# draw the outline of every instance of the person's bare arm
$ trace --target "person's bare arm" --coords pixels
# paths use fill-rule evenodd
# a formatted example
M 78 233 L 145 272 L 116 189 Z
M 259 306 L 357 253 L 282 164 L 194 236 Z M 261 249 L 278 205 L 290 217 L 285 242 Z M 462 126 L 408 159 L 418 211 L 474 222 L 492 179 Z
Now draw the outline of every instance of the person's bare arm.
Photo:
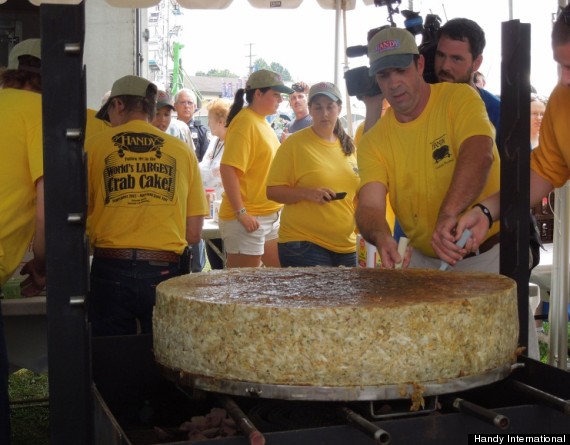
M 20 283 L 22 297 L 30 297 L 39 295 L 45 287 L 46 283 L 46 268 L 45 245 L 45 220 L 44 197 L 44 183 L 43 176 L 36 181 L 36 216 L 35 214 L 36 223 L 35 232 L 32 246 L 34 258 L 24 265 L 21 271 L 21 275 L 30 275 Z
M 489 220 L 480 207 L 476 207 L 463 214 L 458 222 L 456 232 L 460 235 L 466 229 L 470 229 L 472 233 L 471 239 L 466 246 L 469 250 L 475 251 L 484 240 L 489 228 Z M 531 169 L 530 172 L 530 208 L 540 202 L 543 197 L 548 195 L 554 188 L 552 184 Z M 479 202 L 488 209 L 493 221 L 499 220 L 500 216 L 500 191 Z
M 537 173 L 531 169 L 530 172 L 530 206 L 532 207 L 540 202 L 542 198 L 548 195 L 554 188 L 552 184 Z
M 186 239 L 189 245 L 195 244 L 199 242 L 201 238 L 204 218 L 203 216 L 190 216 L 186 218 Z
M 336 193 L 331 189 L 325 187 L 315 188 L 292 187 L 285 185 L 281 185 L 279 186 L 268 186 L 266 193 L 268 199 L 285 204 L 293 204 L 305 200 L 321 204 L 329 203 Z
M 255 217 L 246 213 L 238 214 L 240 210 L 245 208 L 241 194 L 240 188 L 239 177 L 240 171 L 234 167 L 220 163 L 220 173 L 225 192 L 235 213 L 238 220 L 248 232 L 253 232 L 259 228 L 259 222 Z
M 382 112 L 382 104 L 384 96 L 381 94 L 374 96 L 365 96 L 361 99 L 365 104 L 366 108 L 366 112 L 364 129 L 364 133 L 365 133 L 376 124 L 377 121 L 381 118 Z
M 467 209 L 481 193 L 487 181 L 490 170 L 494 160 L 493 149 L 493 142 L 490 137 L 481 135 L 468 138 L 461 144 L 451 184 L 440 208 L 437 222 L 432 238 L 432 246 L 439 257 L 451 265 L 462 259 L 467 252 L 466 248 L 460 248 L 454 244 L 461 234 L 456 229 L 459 215 Z
M 358 197 L 358 205 L 356 211 L 356 222 L 359 230 L 363 237 L 370 243 L 376 246 L 381 257 L 383 267 L 388 268 L 392 268 L 403 260 L 403 268 L 408 266 L 411 256 L 411 248 L 408 248 L 404 259 L 399 255 L 396 242 L 393 237 L 389 226 L 386 220 L 386 198 L 387 190 L 384 184 L 377 182 L 372 182 L 364 185 L 359 192 Z

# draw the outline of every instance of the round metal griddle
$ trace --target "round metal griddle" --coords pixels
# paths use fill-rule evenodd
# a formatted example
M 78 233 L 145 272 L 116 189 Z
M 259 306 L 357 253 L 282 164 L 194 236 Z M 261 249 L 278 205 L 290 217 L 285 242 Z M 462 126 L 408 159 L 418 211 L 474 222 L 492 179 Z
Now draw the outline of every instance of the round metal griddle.
M 334 401 L 362 401 L 408 399 L 416 393 L 422 396 L 429 396 L 452 393 L 487 385 L 505 378 L 511 373 L 514 365 L 506 365 L 475 375 L 438 381 L 372 386 L 343 386 L 339 387 L 269 384 L 221 379 L 200 375 L 196 375 L 157 364 L 163 376 L 172 382 L 187 388 L 209 391 L 237 396 L 245 396 L 289 400 Z

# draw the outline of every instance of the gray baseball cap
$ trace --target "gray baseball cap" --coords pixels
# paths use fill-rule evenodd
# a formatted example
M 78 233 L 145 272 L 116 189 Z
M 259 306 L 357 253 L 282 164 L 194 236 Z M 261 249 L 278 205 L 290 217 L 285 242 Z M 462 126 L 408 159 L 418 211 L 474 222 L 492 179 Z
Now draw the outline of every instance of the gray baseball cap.
M 157 87 L 148 80 L 138 76 L 131 75 L 127 75 L 115 81 L 112 87 L 110 95 L 106 102 L 97 113 L 96 117 L 109 122 L 108 109 L 111 101 L 114 97 L 121 96 L 136 96 L 145 97 L 148 87 L 152 86 L 157 93 Z
M 22 56 L 31 56 L 41 60 L 41 39 L 27 39 L 15 45 L 9 55 L 8 65 L 7 69 L 27 71 L 35 72 L 39 72 L 38 67 L 28 67 L 20 64 L 19 58 Z

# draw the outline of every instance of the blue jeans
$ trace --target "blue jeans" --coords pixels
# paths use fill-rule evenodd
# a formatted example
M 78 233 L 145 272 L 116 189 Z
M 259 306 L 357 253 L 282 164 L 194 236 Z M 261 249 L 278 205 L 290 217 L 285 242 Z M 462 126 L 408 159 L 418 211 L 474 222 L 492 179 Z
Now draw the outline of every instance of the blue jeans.
M 194 273 L 198 272 L 202 272 L 205 265 L 206 258 L 205 257 L 205 244 L 204 240 L 200 240 L 198 243 L 190 245 L 189 246 L 191 253 L 191 257 L 190 270 Z
M 91 269 L 91 286 L 87 308 L 93 336 L 132 335 L 152 332 L 152 311 L 156 300 L 155 288 L 161 282 L 173 277 L 180 275 L 180 266 L 176 263 L 158 263 L 150 261 L 136 261 L 100 258 L 94 257 Z
M 11 443 L 10 418 L 10 412 L 8 390 L 8 386 L 9 364 L 7 354 L 2 315 L 0 305 L 0 444 L 4 444 L 8 445 Z
M 296 267 L 319 266 L 328 266 L 335 267 L 339 266 L 356 267 L 356 252 L 346 253 L 339 253 L 331 251 L 311 242 L 305 241 L 293 241 L 295 242 L 278 243 L 278 253 L 280 262 L 282 267 Z

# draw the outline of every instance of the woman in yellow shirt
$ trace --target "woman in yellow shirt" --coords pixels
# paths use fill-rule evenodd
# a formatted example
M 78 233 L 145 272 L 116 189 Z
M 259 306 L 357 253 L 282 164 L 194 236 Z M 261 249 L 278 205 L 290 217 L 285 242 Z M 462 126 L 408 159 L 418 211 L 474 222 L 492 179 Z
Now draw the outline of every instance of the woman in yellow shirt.
M 257 267 L 263 264 L 272 267 L 280 267 L 277 252 L 277 237 L 279 226 L 279 215 L 282 205 L 268 199 L 265 192 L 268 170 L 280 142 L 265 117 L 275 114 L 282 100 L 281 93 L 290 94 L 294 91 L 284 85 L 280 75 L 270 70 L 258 70 L 248 77 L 245 89 L 238 90 L 228 116 L 225 147 L 220 166 L 220 172 L 224 188 L 219 214 L 219 225 L 227 256 L 227 267 Z M 244 92 L 248 105 L 244 108 Z
M 344 131 L 338 118 L 342 106 L 341 95 L 337 87 L 330 82 L 321 82 L 312 86 L 309 92 L 309 112 L 314 120 L 311 126 L 295 133 L 285 140 L 279 149 L 272 164 L 267 184 L 267 197 L 285 205 L 282 213 L 278 247 L 279 259 L 282 266 L 356 266 L 355 222 L 354 217 L 356 192 L 359 182 L 354 143 Z

